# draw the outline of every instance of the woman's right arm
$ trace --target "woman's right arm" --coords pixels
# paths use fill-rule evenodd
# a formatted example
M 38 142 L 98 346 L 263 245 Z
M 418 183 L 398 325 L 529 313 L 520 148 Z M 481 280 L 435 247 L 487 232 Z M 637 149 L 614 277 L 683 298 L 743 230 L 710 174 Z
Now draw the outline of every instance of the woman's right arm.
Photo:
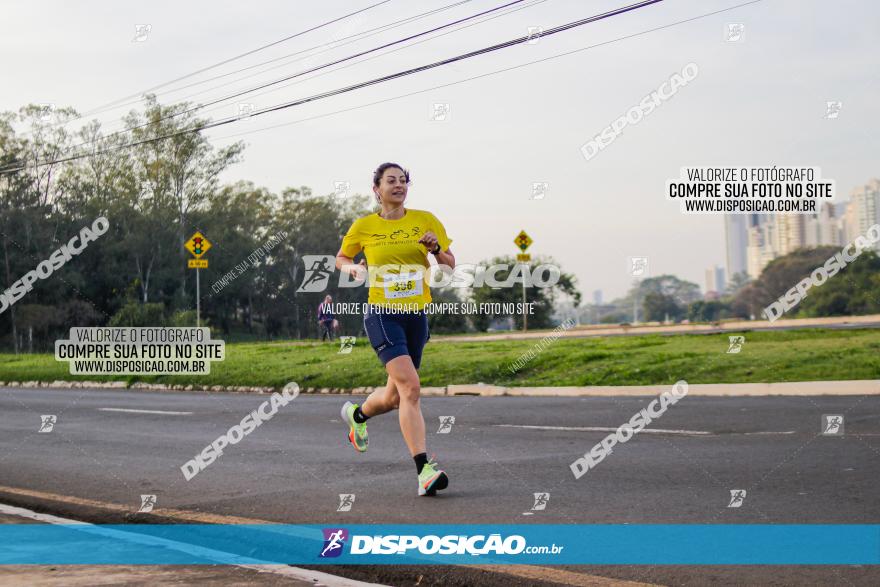
M 355 264 L 353 258 L 346 256 L 341 249 L 336 256 L 336 268 L 349 274 L 349 275 L 359 279 L 364 278 L 366 273 L 366 260 L 361 260 L 359 264 Z
M 356 220 L 349 229 L 343 239 L 342 245 L 336 255 L 336 268 L 349 275 L 359 279 L 367 273 L 365 259 L 358 264 L 354 263 L 353 257 L 363 250 L 359 235 L 359 226 L 360 220 Z M 345 251 L 353 255 L 351 257 Z

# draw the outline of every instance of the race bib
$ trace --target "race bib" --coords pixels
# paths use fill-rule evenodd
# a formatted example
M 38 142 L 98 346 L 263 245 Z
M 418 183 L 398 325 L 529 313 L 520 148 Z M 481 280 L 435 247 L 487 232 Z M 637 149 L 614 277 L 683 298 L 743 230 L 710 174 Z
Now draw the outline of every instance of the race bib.
M 395 299 L 419 296 L 423 293 L 424 281 L 422 272 L 411 272 L 413 273 L 390 274 L 386 274 L 383 281 L 385 294 L 385 299 Z

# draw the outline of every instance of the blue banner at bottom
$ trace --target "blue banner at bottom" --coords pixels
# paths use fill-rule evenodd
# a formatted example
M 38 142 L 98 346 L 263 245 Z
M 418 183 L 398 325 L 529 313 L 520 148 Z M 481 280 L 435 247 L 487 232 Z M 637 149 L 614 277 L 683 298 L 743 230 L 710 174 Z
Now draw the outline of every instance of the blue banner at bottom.
M 304 525 L 100 525 L 80 524 L 58 525 L 24 524 L 0 526 L 0 564 L 162 564 L 415 564 L 666 565 L 880 565 L 880 525 L 408 525 L 377 525 L 355 524 L 340 526 Z

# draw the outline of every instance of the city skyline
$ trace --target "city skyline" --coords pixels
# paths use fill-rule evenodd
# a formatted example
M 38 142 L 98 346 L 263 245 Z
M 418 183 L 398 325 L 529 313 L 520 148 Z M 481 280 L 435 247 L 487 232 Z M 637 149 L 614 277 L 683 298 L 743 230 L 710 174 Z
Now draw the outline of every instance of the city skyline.
M 768 215 L 763 214 L 729 215 L 725 218 L 726 264 L 728 281 L 737 273 L 745 272 L 750 279 L 756 279 L 770 261 L 799 249 L 827 245 L 841 247 L 867 231 L 869 227 L 880 222 L 880 180 L 872 178 L 850 190 L 849 200 L 823 204 L 817 213 Z M 880 244 L 875 248 L 880 252 Z

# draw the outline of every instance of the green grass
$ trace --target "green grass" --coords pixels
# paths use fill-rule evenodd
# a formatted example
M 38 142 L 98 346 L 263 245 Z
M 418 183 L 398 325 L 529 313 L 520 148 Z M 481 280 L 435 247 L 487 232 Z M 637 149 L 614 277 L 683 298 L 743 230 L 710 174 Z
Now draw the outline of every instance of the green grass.
M 692 383 L 772 382 L 825 380 L 880 379 L 880 329 L 850 330 L 808 329 L 788 331 L 748 332 L 741 354 L 726 354 L 729 333 L 705 335 L 649 335 L 555 340 L 514 374 L 507 367 L 541 340 L 469 342 L 432 342 L 426 348 L 421 371 L 422 385 L 427 386 L 482 382 L 507 386 L 565 386 L 671 384 L 682 378 Z M 227 343 L 227 359 L 213 363 L 209 376 L 127 376 L 111 378 L 96 376 L 70 376 L 66 363 L 56 362 L 51 354 L 26 355 L 0 354 L 0 381 L 55 380 L 125 380 L 173 384 L 282 386 L 292 380 L 307 388 L 325 387 L 343 389 L 384 384 L 384 371 L 364 338 L 359 338 L 352 354 L 338 354 L 337 343 Z

